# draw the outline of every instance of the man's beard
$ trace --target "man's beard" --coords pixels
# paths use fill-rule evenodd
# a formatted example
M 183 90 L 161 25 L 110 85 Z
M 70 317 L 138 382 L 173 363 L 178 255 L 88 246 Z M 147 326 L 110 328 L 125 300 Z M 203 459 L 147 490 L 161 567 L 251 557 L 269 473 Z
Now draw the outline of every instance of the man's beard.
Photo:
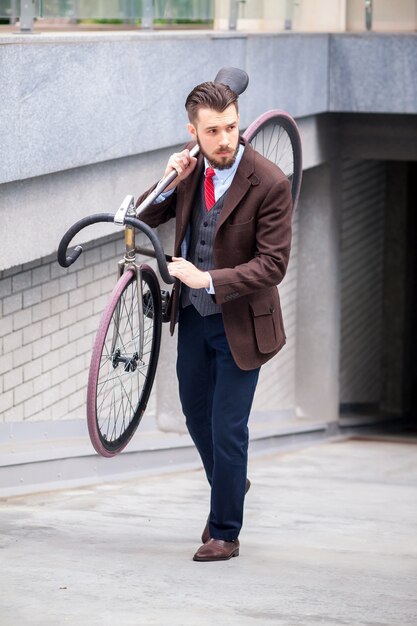
M 230 159 L 228 158 L 226 162 L 222 156 L 222 160 L 217 160 L 214 155 L 210 156 L 205 152 L 201 146 L 200 142 L 198 142 L 201 154 L 207 159 L 210 165 L 214 169 L 223 170 L 231 168 L 235 162 L 236 158 L 239 148 L 239 142 L 237 145 L 235 150 L 230 149 Z M 220 151 L 225 153 L 225 150 Z

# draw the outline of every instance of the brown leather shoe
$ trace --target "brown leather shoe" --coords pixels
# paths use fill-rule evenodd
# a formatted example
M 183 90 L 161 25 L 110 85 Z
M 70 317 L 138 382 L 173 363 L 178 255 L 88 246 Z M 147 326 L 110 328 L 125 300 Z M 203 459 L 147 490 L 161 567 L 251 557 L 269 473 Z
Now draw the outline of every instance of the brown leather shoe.
M 194 555 L 193 560 L 196 561 L 214 561 L 229 560 L 230 558 L 239 556 L 239 543 L 238 539 L 231 541 L 227 541 L 216 539 L 209 539 L 205 544 L 200 547 Z
M 210 539 L 209 530 L 209 518 L 208 516 L 207 522 L 202 534 L 201 539 L 204 544 Z M 246 482 L 245 495 L 249 491 L 251 484 L 250 480 L 246 478 Z

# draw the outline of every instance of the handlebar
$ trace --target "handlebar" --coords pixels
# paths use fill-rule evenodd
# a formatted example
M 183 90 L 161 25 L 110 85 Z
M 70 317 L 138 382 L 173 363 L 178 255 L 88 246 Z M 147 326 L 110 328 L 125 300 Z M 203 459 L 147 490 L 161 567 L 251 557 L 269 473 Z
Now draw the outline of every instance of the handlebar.
M 102 213 L 85 217 L 73 224 L 67 231 L 62 238 L 58 246 L 57 257 L 58 262 L 61 266 L 66 268 L 72 265 L 78 258 L 81 254 L 83 249 L 81 245 L 76 246 L 71 253 L 67 254 L 69 244 L 76 234 L 86 227 L 95 223 L 104 222 L 114 222 L 114 215 L 106 213 Z
M 61 240 L 58 247 L 57 256 L 58 263 L 63 267 L 69 267 L 76 261 L 81 254 L 83 249 L 81 245 L 76 246 L 73 251 L 68 253 L 68 248 L 71 241 L 81 230 L 90 225 L 102 222 L 109 222 L 114 223 L 114 214 L 108 213 L 101 213 L 82 218 L 70 227 Z M 124 222 L 143 232 L 151 242 L 155 252 L 155 256 L 161 276 L 164 282 L 168 284 L 173 284 L 176 280 L 169 274 L 167 266 L 166 259 L 161 243 L 152 229 L 145 223 L 134 217 L 126 216 Z

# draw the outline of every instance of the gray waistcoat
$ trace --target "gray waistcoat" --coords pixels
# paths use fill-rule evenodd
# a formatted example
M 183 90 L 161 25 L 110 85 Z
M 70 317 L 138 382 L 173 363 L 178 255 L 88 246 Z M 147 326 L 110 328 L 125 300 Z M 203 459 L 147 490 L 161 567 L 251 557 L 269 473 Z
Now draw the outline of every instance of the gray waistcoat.
M 196 194 L 196 202 L 193 208 L 191 220 L 191 236 L 187 259 L 192 262 L 195 266 L 204 271 L 207 271 L 213 268 L 213 249 L 215 232 L 217 220 L 222 208 L 226 193 L 221 196 L 209 212 L 206 209 L 204 197 L 204 185 L 200 184 L 200 192 Z M 181 306 L 185 307 L 192 304 L 203 317 L 221 312 L 221 307 L 214 302 L 211 296 L 207 293 L 206 289 L 192 289 L 182 284 L 181 297 Z

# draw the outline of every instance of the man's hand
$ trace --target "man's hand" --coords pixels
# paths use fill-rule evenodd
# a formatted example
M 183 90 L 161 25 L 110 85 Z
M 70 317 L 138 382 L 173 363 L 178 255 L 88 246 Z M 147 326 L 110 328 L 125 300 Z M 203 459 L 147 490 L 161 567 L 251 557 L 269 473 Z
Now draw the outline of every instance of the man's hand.
M 210 280 L 209 273 L 198 269 L 195 265 L 183 258 L 173 257 L 172 262 L 168 264 L 168 270 L 171 275 L 179 279 L 183 283 L 187 285 L 188 287 L 196 289 L 200 288 L 204 288 L 208 289 L 210 286 Z
M 170 157 L 164 174 L 164 178 L 170 174 L 173 170 L 177 171 L 178 175 L 174 181 L 167 187 L 165 191 L 168 191 L 176 187 L 178 183 L 188 177 L 193 171 L 197 163 L 196 157 L 191 157 L 188 148 L 179 153 L 175 153 Z

